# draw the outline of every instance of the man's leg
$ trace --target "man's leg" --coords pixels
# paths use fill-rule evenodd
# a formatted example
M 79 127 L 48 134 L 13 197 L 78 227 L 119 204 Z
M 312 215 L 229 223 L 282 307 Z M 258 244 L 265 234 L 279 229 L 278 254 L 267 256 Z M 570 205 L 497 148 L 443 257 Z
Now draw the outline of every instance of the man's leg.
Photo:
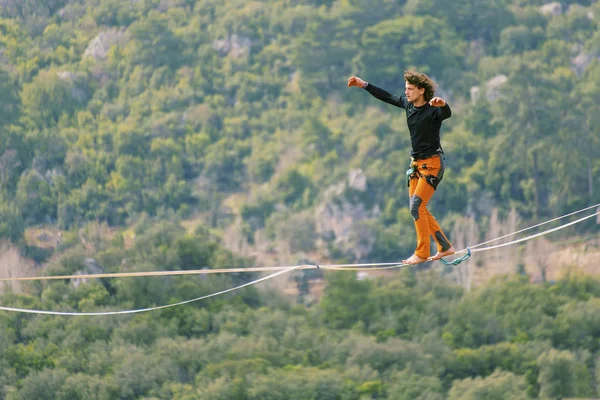
M 430 259 L 433 260 L 437 260 L 445 256 L 450 255 L 455 253 L 455 251 L 451 244 L 434 217 L 427 210 L 430 232 L 437 245 L 437 254 Z M 444 175 L 444 158 L 440 155 L 439 157 L 430 159 L 429 162 L 432 167 L 427 169 L 428 183 L 429 183 L 436 188 L 441 181 Z
M 409 183 L 409 200 L 410 198 L 409 208 L 414 220 L 417 239 L 417 246 L 414 254 L 403 262 L 407 264 L 416 264 L 427 261 L 427 259 L 430 255 L 429 230 L 429 225 L 426 210 L 426 205 L 434 190 L 426 181 L 423 177 L 418 177 L 414 176 Z
M 438 253 L 445 252 L 452 248 L 452 246 L 447 237 L 446 237 L 434 216 L 427 210 L 425 210 L 429 226 L 429 231 L 431 235 L 434 239 L 437 245 L 437 249 Z
M 430 167 L 419 170 L 422 172 L 420 177 L 411 179 L 409 183 L 410 211 L 414 219 L 417 236 L 417 247 L 414 255 L 403 261 L 409 264 L 416 264 L 427 260 L 430 256 L 430 237 L 432 235 L 437 245 L 438 253 L 430 259 L 436 260 L 455 252 L 451 244 L 434 217 L 427 209 L 427 205 L 436 190 L 427 179 L 428 176 L 435 176 L 441 178 L 443 175 L 443 166 L 439 160 L 428 160 Z
M 410 211 L 414 220 L 417 239 L 417 244 L 415 254 L 418 258 L 427 259 L 430 255 L 430 235 L 434 233 L 429 229 L 433 224 L 430 223 L 430 219 L 435 221 L 427 209 L 427 205 L 435 190 L 431 185 L 429 185 L 424 177 L 421 177 L 417 180 L 415 189 L 410 200 Z

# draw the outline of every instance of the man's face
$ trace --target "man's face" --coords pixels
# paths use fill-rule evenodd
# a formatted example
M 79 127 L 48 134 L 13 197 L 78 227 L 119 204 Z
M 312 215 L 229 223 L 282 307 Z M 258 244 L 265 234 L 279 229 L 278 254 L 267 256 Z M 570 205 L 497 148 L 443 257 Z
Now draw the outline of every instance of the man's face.
M 405 94 L 409 102 L 413 103 L 418 100 L 418 99 L 424 95 L 425 89 L 423 88 L 420 89 L 416 86 L 408 82 L 406 82 L 405 87 Z

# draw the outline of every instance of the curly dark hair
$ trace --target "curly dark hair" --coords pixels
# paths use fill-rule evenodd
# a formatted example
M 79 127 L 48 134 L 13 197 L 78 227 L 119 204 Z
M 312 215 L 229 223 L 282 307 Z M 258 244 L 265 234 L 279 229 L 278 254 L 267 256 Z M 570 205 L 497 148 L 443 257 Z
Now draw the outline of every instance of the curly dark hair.
M 435 84 L 433 80 L 425 74 L 414 71 L 404 71 L 404 77 L 405 81 L 415 86 L 420 89 L 425 89 L 424 96 L 425 101 L 429 101 L 434 97 L 435 91 Z

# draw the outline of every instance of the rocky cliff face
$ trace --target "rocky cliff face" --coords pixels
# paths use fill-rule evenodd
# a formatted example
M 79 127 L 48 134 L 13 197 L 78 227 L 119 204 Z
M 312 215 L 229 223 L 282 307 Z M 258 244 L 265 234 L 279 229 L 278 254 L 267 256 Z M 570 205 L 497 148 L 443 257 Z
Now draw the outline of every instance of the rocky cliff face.
M 108 30 L 108 31 L 101 32 L 90 42 L 84 53 L 84 56 L 89 56 L 97 60 L 106 60 L 110 49 L 113 45 L 117 45 L 125 43 L 127 39 L 124 29 L 117 30 L 117 29 Z
M 551 2 L 543 5 L 539 7 L 540 12 L 545 15 L 550 16 L 557 16 L 562 14 L 563 12 L 563 8 L 561 3 L 559 2 Z
M 252 42 L 249 38 L 239 36 L 234 34 L 229 37 L 222 39 L 216 40 L 212 43 L 213 49 L 219 52 L 222 57 L 227 55 L 231 57 L 236 58 L 246 57 L 250 55 L 251 50 Z
M 376 207 L 370 209 L 364 203 L 356 201 L 352 193 L 368 195 L 368 184 L 366 175 L 359 169 L 354 169 L 349 171 L 347 180 L 332 186 L 326 191 L 322 202 L 315 209 L 316 229 L 319 239 L 319 245 L 323 247 L 330 244 L 341 251 L 359 260 L 367 257 L 373 248 L 374 240 L 366 228 L 365 222 L 378 216 L 381 211 Z
M 486 82 L 484 86 L 481 88 L 478 86 L 473 86 L 470 90 L 471 100 L 474 105 L 481 97 L 485 97 L 489 101 L 493 102 L 501 96 L 501 88 L 508 80 L 508 76 L 500 74 L 494 77 Z
M 86 258 L 84 261 L 84 268 L 74 273 L 74 275 L 78 275 L 99 274 L 104 273 L 103 268 L 99 265 L 95 259 L 91 258 Z M 73 279 L 70 284 L 76 288 L 80 286 L 81 284 L 85 284 L 89 282 L 89 278 L 83 278 L 79 279 Z

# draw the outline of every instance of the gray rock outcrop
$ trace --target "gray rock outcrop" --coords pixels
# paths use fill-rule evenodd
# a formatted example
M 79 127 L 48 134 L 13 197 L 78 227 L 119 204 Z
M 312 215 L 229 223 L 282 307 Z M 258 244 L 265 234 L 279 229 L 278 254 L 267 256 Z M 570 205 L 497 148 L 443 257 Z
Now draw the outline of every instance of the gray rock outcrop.
M 354 169 L 349 171 L 347 180 L 332 186 L 326 190 L 323 201 L 317 207 L 315 212 L 316 230 L 321 242 L 327 242 L 332 244 L 340 250 L 352 256 L 356 259 L 364 259 L 372 250 L 374 243 L 374 237 L 368 228 L 367 222 L 377 216 L 380 212 L 378 208 L 370 209 L 361 202 L 354 201 L 348 198 L 347 193 L 353 191 L 365 194 L 368 190 L 367 177 L 361 169 Z
M 101 32 L 92 40 L 84 52 L 84 56 L 89 56 L 99 61 L 107 59 L 110 48 L 114 45 L 119 45 L 125 43 L 126 39 L 125 31 L 123 30 L 112 29 L 112 30 Z
M 230 37 L 213 41 L 212 46 L 220 55 L 224 56 L 228 55 L 234 58 L 238 58 L 245 57 L 250 55 L 252 42 L 249 38 L 239 36 L 233 33 Z
M 100 274 L 104 272 L 102 268 L 98 264 L 96 260 L 92 258 L 86 258 L 84 261 L 84 268 L 78 271 L 73 275 L 83 275 L 96 274 Z M 79 279 L 72 279 L 71 283 L 75 288 L 79 287 L 81 284 L 85 284 L 89 282 L 89 279 L 85 278 Z
M 563 8 L 561 3 L 559 2 L 550 2 L 552 3 L 547 3 L 539 7 L 540 12 L 545 15 L 548 16 L 557 16 L 562 14 L 563 12 Z

